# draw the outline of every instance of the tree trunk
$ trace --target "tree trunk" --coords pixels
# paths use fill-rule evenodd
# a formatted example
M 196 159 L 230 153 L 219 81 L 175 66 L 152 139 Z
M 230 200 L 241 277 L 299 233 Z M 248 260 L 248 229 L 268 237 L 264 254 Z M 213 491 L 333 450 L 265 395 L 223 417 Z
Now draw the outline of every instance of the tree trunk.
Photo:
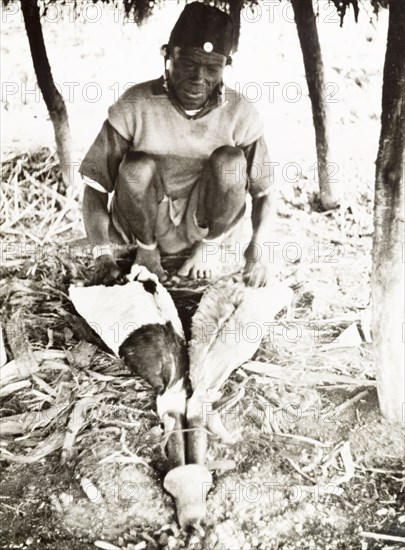
M 325 102 L 324 70 L 320 45 L 313 8 L 312 0 L 291 0 L 303 57 L 307 81 L 312 108 L 315 133 L 318 164 L 318 178 L 320 189 L 320 196 L 323 207 L 329 209 L 337 207 L 339 203 L 340 193 L 336 183 L 333 183 L 330 179 L 332 165 L 328 161 L 329 150 L 328 139 L 328 117 L 327 106 Z
M 72 160 L 72 143 L 66 107 L 63 98 L 55 86 L 46 51 L 40 19 L 40 11 L 36 0 L 21 0 L 21 5 L 33 63 L 39 87 L 41 91 L 47 107 L 54 129 L 57 151 L 59 158 L 63 180 L 65 187 L 73 183 L 71 174 Z
M 240 35 L 241 23 L 241 11 L 243 7 L 244 0 L 229 0 L 230 15 L 233 21 L 234 28 L 233 47 L 233 53 L 238 51 Z
M 381 131 L 376 170 L 372 284 L 374 354 L 377 373 L 378 393 L 381 412 L 389 421 L 403 421 L 404 391 L 405 386 L 403 337 L 402 332 L 404 325 L 404 265 L 403 261 L 404 219 L 405 105 L 405 0 L 391 0 L 388 36 L 384 73 L 382 104 Z

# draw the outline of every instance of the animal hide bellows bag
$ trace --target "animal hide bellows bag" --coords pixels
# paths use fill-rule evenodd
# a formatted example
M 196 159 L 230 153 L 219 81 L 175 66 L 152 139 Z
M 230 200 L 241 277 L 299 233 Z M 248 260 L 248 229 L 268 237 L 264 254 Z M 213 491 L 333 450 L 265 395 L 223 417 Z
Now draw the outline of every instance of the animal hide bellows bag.
M 164 487 L 175 499 L 178 518 L 181 527 L 197 526 L 205 517 L 206 511 L 205 495 L 212 482 L 212 475 L 205 465 L 207 434 L 214 420 L 213 405 L 221 396 L 221 388 L 231 373 L 254 355 L 277 314 L 292 303 L 293 291 L 285 285 L 255 289 L 237 283 L 220 281 L 210 286 L 203 296 L 192 321 L 192 335 L 188 351 L 181 322 L 171 296 L 154 275 L 144 268 L 135 264 L 132 268 L 127 284 L 118 286 L 69 287 L 70 298 L 78 312 L 99 335 L 112 352 L 122 358 L 131 371 L 147 380 L 157 392 L 157 409 L 167 436 L 167 452 L 171 468 L 164 478 Z M 191 383 L 191 395 L 186 397 L 187 377 Z

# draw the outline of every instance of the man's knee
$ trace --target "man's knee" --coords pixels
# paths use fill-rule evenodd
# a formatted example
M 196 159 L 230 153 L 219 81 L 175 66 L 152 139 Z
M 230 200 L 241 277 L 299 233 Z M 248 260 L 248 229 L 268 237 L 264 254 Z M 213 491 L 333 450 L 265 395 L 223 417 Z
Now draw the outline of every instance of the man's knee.
M 221 146 L 214 151 L 210 158 L 211 169 L 215 177 L 216 183 L 225 190 L 232 190 L 237 191 L 245 189 L 247 181 L 246 160 L 243 152 L 241 148 L 230 146 Z
M 153 182 L 156 175 L 157 169 L 156 161 L 153 157 L 146 153 L 138 151 L 129 151 L 123 159 L 120 165 L 118 175 L 118 186 L 122 188 L 123 187 L 131 191 L 132 194 L 143 195 Z

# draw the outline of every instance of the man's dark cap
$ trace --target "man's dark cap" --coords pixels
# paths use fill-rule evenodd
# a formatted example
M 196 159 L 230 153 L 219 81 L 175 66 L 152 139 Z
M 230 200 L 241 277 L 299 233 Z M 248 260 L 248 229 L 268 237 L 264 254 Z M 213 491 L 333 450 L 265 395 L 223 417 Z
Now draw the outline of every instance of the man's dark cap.
M 174 27 L 171 33 L 169 41 L 169 46 L 182 48 L 193 47 L 199 48 L 208 53 L 214 52 L 228 57 L 231 53 L 233 42 L 233 23 L 230 16 L 217 8 L 195 1 L 185 7 Z

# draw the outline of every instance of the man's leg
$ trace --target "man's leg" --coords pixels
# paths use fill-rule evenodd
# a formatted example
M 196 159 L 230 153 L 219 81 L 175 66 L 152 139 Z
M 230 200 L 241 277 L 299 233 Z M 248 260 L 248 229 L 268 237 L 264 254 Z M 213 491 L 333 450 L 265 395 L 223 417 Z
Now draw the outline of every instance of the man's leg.
M 124 218 L 132 233 L 139 242 L 136 259 L 137 264 L 143 265 L 162 280 L 166 278 L 160 259 L 160 251 L 156 244 L 155 232 L 159 195 L 161 188 L 160 180 L 155 160 L 147 154 L 142 152 L 128 152 L 121 163 L 117 180 L 115 194 L 117 209 Z
M 206 240 L 196 243 L 190 257 L 179 271 L 180 275 L 195 278 L 203 277 L 208 278 L 212 277 L 219 259 L 219 254 L 212 255 L 212 242 L 219 246 L 225 233 L 238 221 L 243 214 L 246 198 L 247 179 L 246 160 L 242 150 L 236 147 L 224 146 L 215 150 L 211 156 L 207 168 L 207 173 L 203 174 L 200 183 L 200 192 L 196 215 L 197 221 L 200 227 L 208 227 L 209 231 Z

